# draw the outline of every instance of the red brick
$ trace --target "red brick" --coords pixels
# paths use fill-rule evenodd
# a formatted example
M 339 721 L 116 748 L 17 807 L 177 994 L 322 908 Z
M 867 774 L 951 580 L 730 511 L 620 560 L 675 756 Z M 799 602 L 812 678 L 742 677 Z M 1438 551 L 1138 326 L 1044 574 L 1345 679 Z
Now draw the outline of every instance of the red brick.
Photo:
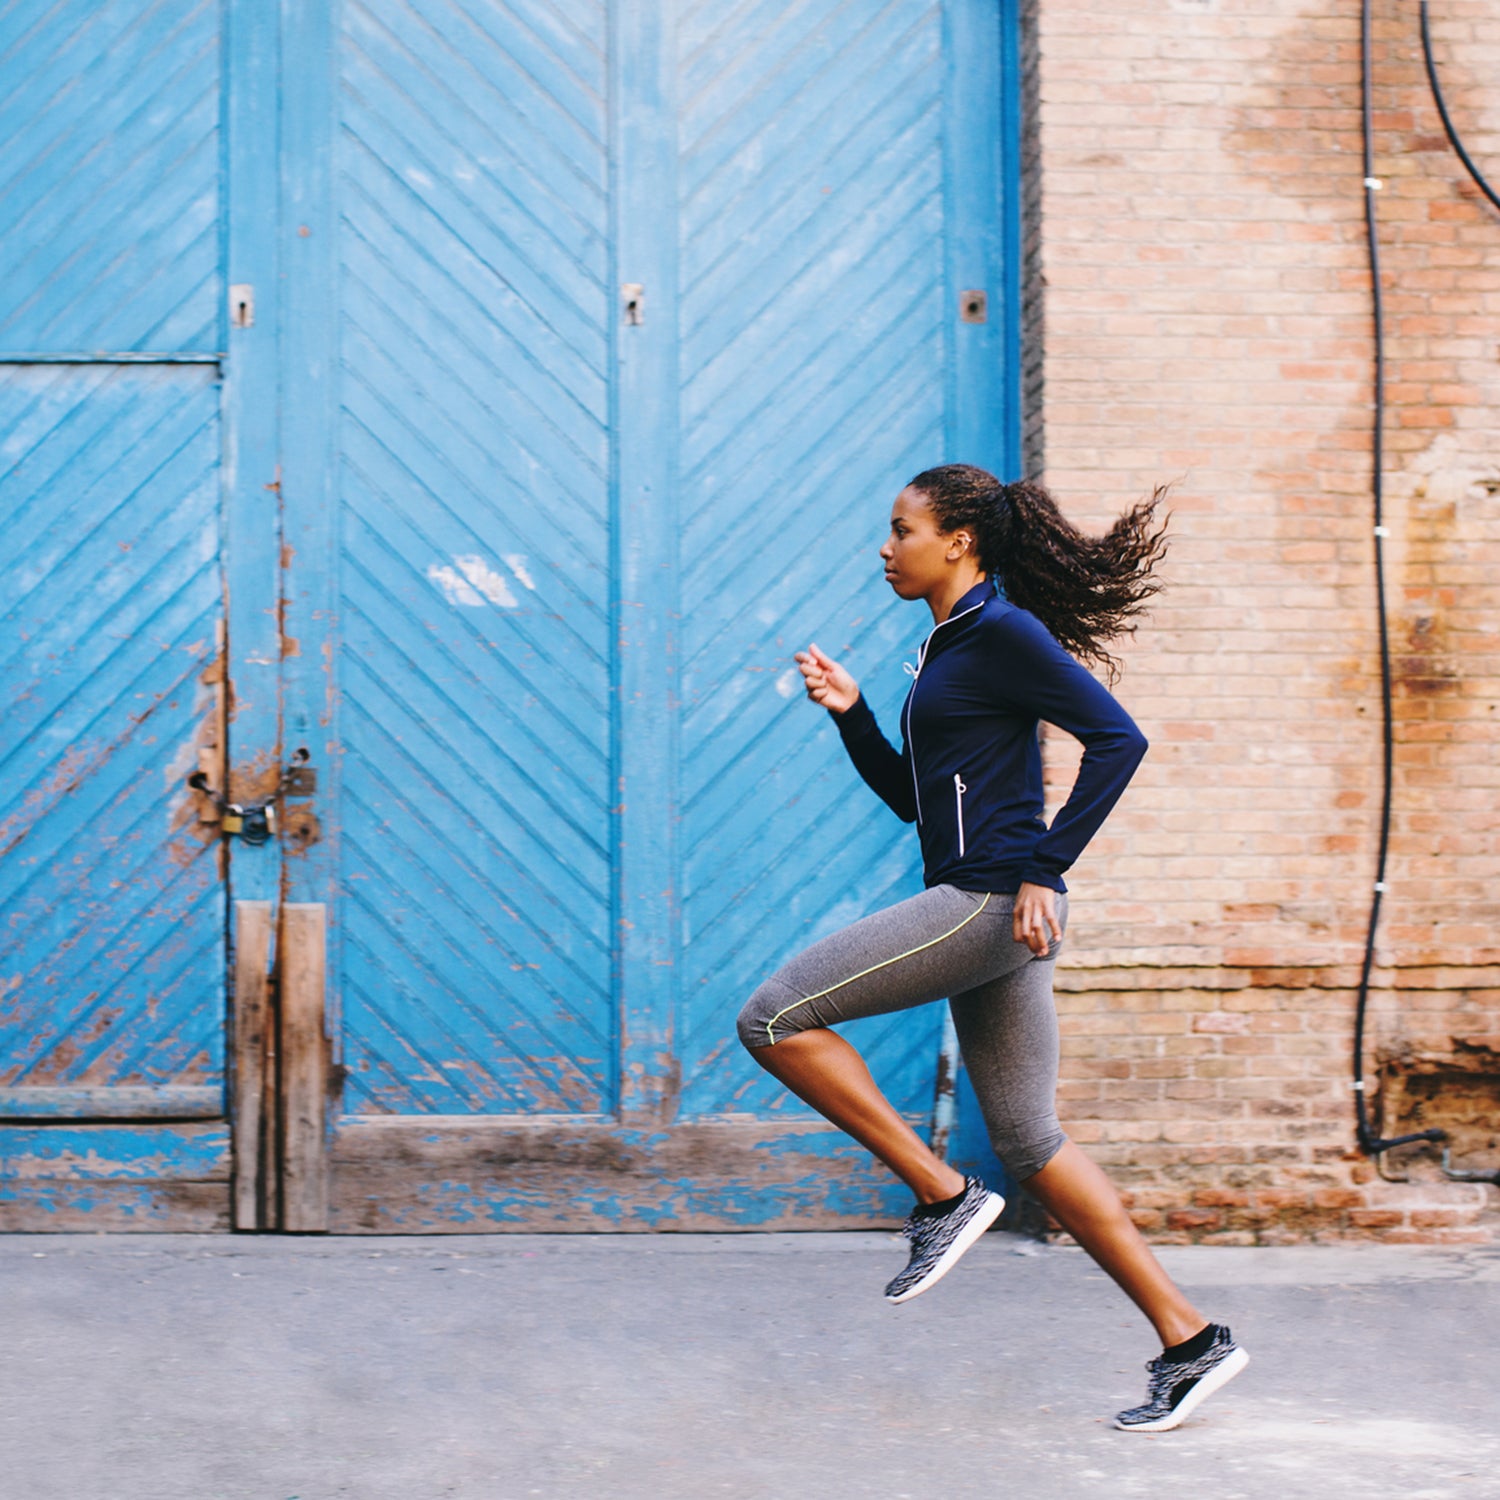
M 1217 1230 L 1223 1223 L 1223 1215 L 1216 1211 L 1189 1209 L 1182 1209 L 1167 1213 L 1166 1220 L 1168 1227 L 1175 1230 L 1200 1232 Z
M 1352 1209 L 1348 1215 L 1349 1223 L 1354 1226 L 1367 1229 L 1377 1229 L 1400 1225 L 1404 1222 L 1404 1216 L 1399 1210 L 1387 1209 Z
M 1408 1216 L 1408 1221 L 1413 1229 L 1442 1229 L 1459 1227 L 1471 1222 L 1474 1217 L 1473 1213 L 1449 1209 L 1413 1209 Z
M 1312 1198 L 1314 1206 L 1323 1209 L 1357 1209 L 1363 1207 L 1366 1202 L 1365 1195 L 1357 1190 L 1339 1189 L 1326 1189 L 1313 1193 Z
M 1202 1208 L 1239 1208 L 1246 1207 L 1252 1202 L 1250 1192 L 1239 1190 L 1217 1189 L 1203 1189 L 1194 1193 L 1192 1201 L 1195 1206 Z

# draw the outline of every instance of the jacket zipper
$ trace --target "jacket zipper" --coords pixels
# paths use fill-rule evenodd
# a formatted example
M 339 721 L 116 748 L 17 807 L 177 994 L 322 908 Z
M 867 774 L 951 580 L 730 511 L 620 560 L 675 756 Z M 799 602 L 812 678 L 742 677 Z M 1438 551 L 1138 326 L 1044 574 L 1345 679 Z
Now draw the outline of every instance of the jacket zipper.
M 916 668 L 906 667 L 913 679 L 904 710 L 905 719 L 904 734 L 910 753 L 917 826 L 921 827 L 923 821 L 916 764 L 915 748 L 911 732 L 911 712 L 917 683 L 933 638 L 942 626 L 982 608 L 987 599 L 957 615 L 935 625 L 920 649 Z
M 960 773 L 955 773 L 953 778 L 954 782 L 957 812 L 958 844 L 959 858 L 963 858 L 965 854 L 965 833 L 963 813 L 963 797 L 967 789 L 961 778 Z
M 910 713 L 914 698 L 916 682 L 920 672 L 920 666 L 926 646 L 919 654 L 918 665 L 915 669 L 908 663 L 903 664 L 906 670 L 913 679 L 904 708 L 904 717 L 903 734 L 909 748 L 911 765 L 917 826 L 922 826 L 922 815 L 919 786 L 916 773 L 914 744 L 912 743 Z

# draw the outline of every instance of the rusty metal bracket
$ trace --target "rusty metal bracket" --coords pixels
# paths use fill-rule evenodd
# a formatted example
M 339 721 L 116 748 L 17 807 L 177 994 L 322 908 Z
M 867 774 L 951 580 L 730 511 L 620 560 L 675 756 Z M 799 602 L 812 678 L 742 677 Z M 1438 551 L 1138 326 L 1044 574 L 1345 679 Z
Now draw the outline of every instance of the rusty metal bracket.
M 1453 1166 L 1451 1147 L 1445 1146 L 1442 1155 L 1442 1169 L 1446 1177 L 1455 1181 L 1489 1183 L 1500 1188 L 1500 1169 L 1484 1170 L 1461 1169 Z

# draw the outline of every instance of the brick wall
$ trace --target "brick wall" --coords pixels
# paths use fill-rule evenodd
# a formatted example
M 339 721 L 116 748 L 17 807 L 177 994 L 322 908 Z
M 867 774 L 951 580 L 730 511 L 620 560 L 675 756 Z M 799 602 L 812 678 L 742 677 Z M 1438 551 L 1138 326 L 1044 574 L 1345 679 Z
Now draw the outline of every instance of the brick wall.
M 1356 1234 L 1425 1239 L 1484 1237 L 1495 1223 L 1494 1189 L 1448 1182 L 1423 1152 L 1392 1152 L 1380 1174 L 1353 1150 L 1350 1056 L 1355 990 L 1375 864 L 1380 800 L 1380 708 L 1371 526 L 1371 303 L 1363 227 L 1358 9 L 1259 0 L 1039 0 L 1033 16 L 1038 207 L 1031 228 L 1044 337 L 1028 426 L 1048 482 L 1075 521 L 1096 526 L 1161 480 L 1175 481 L 1167 593 L 1127 650 L 1119 694 L 1153 742 L 1133 788 L 1073 874 L 1073 927 L 1058 996 L 1065 1024 L 1064 1115 L 1072 1131 L 1129 1192 L 1140 1223 L 1158 1237 L 1242 1241 Z M 1387 1129 L 1443 1124 L 1456 1096 L 1468 1101 L 1454 1141 L 1468 1165 L 1500 1166 L 1500 459 L 1500 225 L 1447 145 L 1423 75 L 1415 6 L 1383 0 L 1376 10 L 1377 164 L 1388 338 L 1387 577 L 1395 677 L 1395 812 L 1366 1063 L 1372 1089 L 1382 1077 Z M 1498 0 L 1439 0 L 1433 25 L 1448 101 L 1472 154 L 1500 175 L 1500 11 Z M 1053 734 L 1047 752 L 1054 799 L 1072 776 L 1073 745 Z

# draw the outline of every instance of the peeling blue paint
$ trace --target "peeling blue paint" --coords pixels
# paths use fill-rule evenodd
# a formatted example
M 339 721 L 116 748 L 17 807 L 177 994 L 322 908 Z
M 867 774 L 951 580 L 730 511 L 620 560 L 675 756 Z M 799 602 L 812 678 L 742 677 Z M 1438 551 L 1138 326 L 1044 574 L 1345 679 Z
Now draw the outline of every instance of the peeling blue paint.
M 230 1164 L 229 1127 L 220 1121 L 213 1124 L 0 1126 L 0 1183 L 42 1179 L 107 1180 L 123 1179 L 170 1180 L 227 1180 Z

